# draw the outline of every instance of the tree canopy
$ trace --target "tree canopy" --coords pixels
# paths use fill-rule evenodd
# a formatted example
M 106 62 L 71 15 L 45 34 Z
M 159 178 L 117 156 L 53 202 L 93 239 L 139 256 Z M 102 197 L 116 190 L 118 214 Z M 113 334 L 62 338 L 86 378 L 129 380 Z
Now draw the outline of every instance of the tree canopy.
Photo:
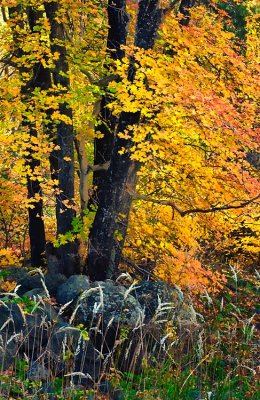
M 96 1 L 64 0 L 60 1 L 8 0 L 2 2 L 0 64 L 0 142 L 1 146 L 0 175 L 1 265 L 17 262 L 14 258 L 26 257 L 30 248 L 32 266 L 44 266 L 46 241 L 53 242 L 66 275 L 88 273 L 93 281 L 116 277 L 119 266 L 143 276 L 156 276 L 196 291 L 206 286 L 214 289 L 222 280 L 221 260 L 233 259 L 241 268 L 256 266 L 259 261 L 259 207 L 260 193 L 259 170 L 259 9 L 254 1 L 174 1 L 142 0 L 138 2 L 121 0 Z

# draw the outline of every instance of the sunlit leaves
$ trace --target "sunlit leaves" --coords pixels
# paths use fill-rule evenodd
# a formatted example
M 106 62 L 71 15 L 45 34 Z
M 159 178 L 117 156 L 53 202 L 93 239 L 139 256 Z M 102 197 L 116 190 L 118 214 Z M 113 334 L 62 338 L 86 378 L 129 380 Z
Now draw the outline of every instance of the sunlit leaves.
M 147 51 L 129 48 L 128 53 L 135 58 L 137 71 L 134 83 L 130 83 L 126 78 L 128 59 L 123 59 L 118 65 L 118 71 L 122 77 L 121 83 L 111 83 L 111 88 L 117 92 L 116 100 L 111 106 L 116 115 L 121 111 L 140 111 L 142 118 L 139 125 L 119 135 L 131 136 L 133 141 L 132 157 L 144 164 L 139 174 L 139 192 L 149 197 L 165 200 L 169 199 L 184 210 L 198 207 L 202 209 L 254 197 L 260 191 L 259 172 L 246 161 L 246 154 L 253 149 L 259 150 L 258 108 L 259 96 L 259 77 L 256 73 L 257 65 L 255 58 L 242 55 L 234 45 L 232 33 L 224 31 L 220 17 L 200 8 L 193 11 L 190 26 L 183 29 L 172 15 L 164 22 L 156 49 Z M 143 200 L 134 206 L 128 239 L 130 244 L 129 253 L 140 261 L 146 258 L 156 260 L 155 271 L 173 281 L 189 287 L 212 281 L 213 286 L 214 276 L 207 271 L 203 277 L 200 255 L 203 251 L 200 243 L 213 242 L 220 252 L 236 254 L 239 247 L 256 254 L 259 249 L 257 242 L 259 223 L 257 216 L 257 202 L 247 209 L 208 215 L 198 215 L 182 218 L 177 213 L 173 216 L 169 206 L 165 211 L 165 215 L 161 214 L 163 206 L 147 204 Z M 239 239 L 233 232 L 246 225 L 252 229 L 252 234 Z M 140 232 L 140 220 L 145 221 Z M 195 276 L 201 277 L 202 281 L 196 281 Z M 250 222 L 248 218 L 250 214 L 254 216 Z M 193 278 L 190 270 L 194 270 Z M 178 272 L 182 278 L 177 278 Z
M 160 200 L 172 201 L 182 210 L 212 208 L 241 202 L 254 197 L 260 192 L 259 169 L 248 161 L 248 152 L 259 152 L 259 100 L 260 86 L 259 77 L 258 16 L 251 12 L 253 5 L 247 0 L 246 36 L 243 51 L 239 48 L 235 35 L 225 29 L 227 15 L 200 6 L 191 11 L 190 26 L 180 26 L 175 10 L 168 14 L 160 28 L 154 49 L 147 51 L 133 47 L 134 26 L 137 4 L 130 2 L 129 7 L 132 18 L 126 55 L 121 61 L 111 61 L 106 53 L 107 22 L 104 6 L 98 2 L 61 0 L 56 21 L 65 27 L 66 37 L 61 41 L 56 39 L 54 45 L 66 48 L 69 73 L 65 76 L 71 83 L 67 91 L 52 82 L 49 88 L 38 87 L 30 90 L 25 97 L 23 90 L 30 81 L 34 66 L 39 62 L 50 74 L 62 55 L 59 51 L 50 51 L 50 26 L 43 12 L 31 31 L 27 22 L 25 8 L 32 5 L 39 11 L 43 11 L 43 2 L 28 1 L 4 2 L 3 6 L 22 4 L 24 12 L 1 25 L 1 104 L 0 140 L 1 144 L 0 183 L 3 196 L 0 207 L 3 214 L 2 225 L 9 224 L 5 234 L 17 235 L 18 225 L 26 227 L 25 210 L 34 207 L 34 201 L 43 200 L 45 208 L 44 220 L 48 239 L 54 239 L 55 219 L 54 197 L 61 198 L 62 193 L 50 173 L 49 156 L 59 150 L 54 139 L 57 126 L 73 125 L 75 136 L 83 145 L 87 158 L 85 168 L 93 159 L 93 138 L 99 136 L 98 125 L 104 122 L 97 119 L 100 99 L 106 89 L 110 97 L 109 108 L 117 118 L 121 112 L 140 113 L 140 123 L 119 133 L 119 137 L 131 141 L 131 148 L 120 148 L 120 154 L 131 151 L 131 158 L 142 163 L 137 190 L 144 197 L 152 197 L 157 200 L 156 205 L 136 198 L 133 202 L 125 254 L 138 263 L 153 262 L 153 270 L 158 276 L 192 290 L 200 290 L 204 285 L 215 289 L 221 277 L 208 268 L 208 260 L 213 252 L 236 256 L 239 262 L 239 253 L 248 252 L 254 258 L 259 250 L 257 239 L 260 234 L 257 200 L 245 208 L 204 214 L 194 213 L 184 217 L 169 205 L 159 204 Z M 58 238 L 56 244 L 61 245 L 77 238 L 86 241 L 94 217 L 92 212 L 74 220 L 73 230 Z M 32 201 L 26 198 L 27 178 L 40 183 L 41 191 Z M 72 108 L 73 119 L 63 114 L 60 107 L 65 104 Z M 101 85 L 102 78 L 110 74 L 116 75 L 105 88 Z M 8 248 L 18 242 L 1 236 L 1 242 Z M 130 62 L 136 71 L 132 82 L 128 78 Z M 63 206 L 78 208 L 78 198 L 73 205 L 65 199 Z M 39 163 L 32 169 L 27 161 L 31 158 Z M 35 128 L 35 135 L 29 135 L 29 126 Z M 65 164 L 71 162 L 71 156 L 62 159 Z M 14 212 L 19 206 L 19 212 L 14 218 Z M 91 186 L 91 175 L 86 175 Z M 115 238 L 120 241 L 120 237 L 116 231 Z
M 56 40 L 54 44 L 66 47 L 70 69 L 70 90 L 65 93 L 62 87 L 53 83 L 48 89 L 40 85 L 36 87 L 30 82 L 37 66 L 41 66 L 51 73 L 56 61 L 60 60 L 60 51 L 52 51 L 50 44 L 50 24 L 44 12 L 44 2 L 26 1 L 1 2 L 3 7 L 18 7 L 11 16 L 8 8 L 5 9 L 6 19 L 0 21 L 1 48 L 0 52 L 1 64 L 0 87 L 1 91 L 0 108 L 1 117 L 0 130 L 0 144 L 1 148 L 0 171 L 1 202 L 0 206 L 3 216 L 1 223 L 7 225 L 6 231 L 13 234 L 5 239 L 1 234 L 1 245 L 5 247 L 18 245 L 19 237 L 25 234 L 27 226 L 27 208 L 33 208 L 35 203 L 42 200 L 44 204 L 44 221 L 48 240 L 53 240 L 55 232 L 55 196 L 60 196 L 57 186 L 57 180 L 51 175 L 49 158 L 52 153 L 56 159 L 59 149 L 55 142 L 55 132 L 59 124 L 74 125 L 75 136 L 85 136 L 89 141 L 85 146 L 93 148 L 92 142 L 94 135 L 93 129 L 94 125 L 93 108 L 102 91 L 92 80 L 98 81 L 102 75 L 105 50 L 105 40 L 107 27 L 104 9 L 99 4 L 77 1 L 64 1 L 59 4 L 59 14 L 56 18 L 65 26 L 66 36 L 64 42 Z M 28 199 L 26 189 L 28 178 L 33 182 L 37 181 L 42 189 L 32 198 Z M 65 101 L 73 109 L 73 121 L 60 110 Z M 31 5 L 37 19 L 31 29 L 28 22 L 28 12 Z M 66 164 L 71 161 L 68 156 L 62 159 Z M 23 251 L 28 250 L 27 238 Z M 32 168 L 30 160 L 35 161 Z

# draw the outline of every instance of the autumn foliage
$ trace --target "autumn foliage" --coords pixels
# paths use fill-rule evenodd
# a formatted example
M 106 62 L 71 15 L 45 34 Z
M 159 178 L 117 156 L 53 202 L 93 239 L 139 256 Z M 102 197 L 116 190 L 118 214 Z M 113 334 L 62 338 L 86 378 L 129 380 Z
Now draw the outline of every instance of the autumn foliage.
M 101 96 L 106 92 L 111 97 L 107 107 L 117 119 L 122 112 L 140 114 L 139 122 L 117 135 L 122 138 L 131 138 L 131 147 L 121 147 L 120 154 L 131 154 L 131 159 L 140 164 L 137 187 L 126 187 L 133 200 L 121 264 L 121 268 L 134 268 L 142 274 L 155 275 L 167 281 L 195 291 L 205 288 L 217 289 L 224 279 L 222 265 L 231 262 L 242 268 L 256 267 L 259 260 L 259 238 L 260 234 L 259 213 L 260 188 L 259 173 L 259 99 L 260 87 L 258 17 L 250 2 L 247 2 L 246 36 L 242 45 L 227 27 L 227 15 L 217 11 L 216 4 L 210 8 L 199 4 L 190 9 L 190 20 L 187 26 L 181 24 L 177 6 L 166 12 L 157 33 L 155 47 L 146 50 L 135 47 L 133 43 L 137 6 L 135 2 L 129 2 L 128 11 L 131 16 L 128 41 L 124 47 L 125 57 L 113 61 L 106 51 L 106 36 L 108 27 L 105 8 L 99 3 L 62 0 L 56 20 L 65 26 L 65 38 L 60 45 L 66 48 L 66 57 L 69 67 L 69 89 L 65 90 L 53 82 L 46 88 L 33 88 L 29 97 L 24 95 L 23 88 L 30 80 L 35 62 L 40 62 L 46 70 L 52 71 L 61 54 L 52 50 L 50 44 L 50 24 L 43 10 L 43 2 L 25 1 L 4 1 L 0 33 L 1 45 L 0 156 L 0 199 L 1 249 L 23 257 L 28 254 L 27 210 L 39 200 L 43 201 L 46 239 L 56 241 L 55 202 L 59 193 L 58 181 L 51 172 L 49 157 L 59 150 L 55 137 L 56 127 L 62 123 L 73 126 L 75 138 L 82 151 L 75 160 L 76 193 L 73 202 L 62 199 L 65 207 L 71 207 L 80 216 L 80 185 L 82 174 L 80 159 L 82 153 L 88 168 L 86 201 L 92 196 L 93 142 L 95 137 L 102 137 L 98 112 Z M 86 247 L 87 238 L 94 216 L 86 212 L 80 229 L 72 229 L 66 240 L 81 239 L 81 247 Z M 32 32 L 27 24 L 25 11 L 10 18 L 7 9 L 18 4 L 34 8 L 40 13 Z M 27 198 L 27 179 L 40 182 L 41 191 L 33 198 Z M 72 109 L 72 119 L 61 111 L 60 105 L 65 103 Z M 133 63 L 136 71 L 133 81 L 129 80 L 129 68 Z M 27 158 L 32 156 L 38 162 L 32 167 Z M 101 80 L 108 76 L 115 76 L 104 85 Z M 32 136 L 28 128 L 33 125 L 37 134 Z M 4 257 L 2 261 L 0 252 L 0 264 L 11 263 Z M 63 158 L 65 163 L 72 160 Z

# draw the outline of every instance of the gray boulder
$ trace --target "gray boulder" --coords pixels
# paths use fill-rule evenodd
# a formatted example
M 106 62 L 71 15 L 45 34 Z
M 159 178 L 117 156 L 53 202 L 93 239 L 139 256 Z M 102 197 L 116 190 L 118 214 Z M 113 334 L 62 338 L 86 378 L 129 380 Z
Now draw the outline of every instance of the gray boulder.
M 145 281 L 140 283 L 133 293 L 140 303 L 144 311 L 144 321 L 146 325 L 148 337 L 151 333 L 159 344 L 165 333 L 166 325 L 169 334 L 169 327 L 172 326 L 176 331 L 178 342 L 183 342 L 182 348 L 187 347 L 187 341 L 194 341 L 199 331 L 200 325 L 197 321 L 197 315 L 190 300 L 184 296 L 181 290 L 176 286 L 171 286 L 164 282 L 160 281 L 156 282 L 149 281 Z
M 22 297 L 27 297 L 31 299 L 36 301 L 40 299 L 41 298 L 45 298 L 46 296 L 46 294 L 42 287 L 41 289 L 40 287 L 38 288 L 32 289 L 27 291 L 24 293 L 23 293 Z
M 57 312 L 51 305 L 40 300 L 35 304 L 35 309 L 32 313 L 24 312 L 22 307 L 15 303 L 13 303 L 13 299 L 2 298 L 2 303 L 0 306 L 0 363 L 3 370 L 7 369 L 14 361 L 15 357 L 27 354 L 31 357 L 39 357 L 44 351 L 49 341 L 49 337 L 52 330 L 52 325 L 58 318 Z M 15 300 L 23 302 L 23 299 L 16 298 Z M 26 307 L 28 305 L 24 303 Z
M 94 347 L 90 340 L 86 341 L 82 339 L 79 343 L 78 349 L 75 355 L 74 374 L 79 372 L 85 376 L 79 376 L 74 378 L 74 383 L 78 385 L 84 385 L 82 386 L 92 387 L 94 382 L 97 382 L 100 378 L 102 367 L 102 361 L 99 353 Z
M 51 376 L 51 371 L 49 371 L 45 364 L 43 360 L 36 360 L 31 362 L 30 362 L 27 374 L 27 378 L 32 381 L 47 381 Z
M 33 290 L 40 289 L 45 292 L 45 296 L 47 295 L 43 286 L 43 281 L 47 289 L 50 296 L 55 296 L 58 288 L 61 284 L 65 283 L 67 279 L 65 275 L 61 274 L 55 274 L 47 273 L 46 275 L 42 275 L 39 273 L 34 274 L 36 275 L 29 275 L 24 278 L 17 281 L 17 284 L 20 284 L 21 286 L 18 291 L 19 296 L 25 295 L 26 292 Z
M 27 354 L 35 356 L 39 356 L 42 352 L 43 349 L 46 345 L 48 341 L 51 328 L 47 318 L 40 313 L 36 312 L 33 314 L 26 314 L 25 317 L 26 321 L 25 325 L 23 329 L 23 340 L 21 344 L 21 352 L 25 352 Z
M 4 301 L 6 302 L 0 305 L 0 371 L 8 369 L 14 362 L 14 360 L 19 350 L 20 346 L 23 336 L 23 332 L 25 321 L 24 316 L 21 311 L 21 310 L 17 304 L 13 303 L 9 300 Z
M 19 284 L 20 286 L 17 292 L 17 293 L 19 296 L 23 296 L 25 294 L 24 293 L 36 288 L 41 288 L 42 290 L 42 283 L 41 281 L 42 277 L 40 274 L 30 275 L 28 273 L 22 278 L 17 280 L 14 278 L 12 279 L 16 280 L 18 286 Z
M 0 335 L 0 371 L 4 371 L 8 369 L 10 366 L 14 364 L 15 357 L 17 356 L 19 339 L 19 335 L 12 338 L 8 336 L 6 332 L 1 332 Z
M 123 286 L 121 286 L 111 280 L 107 280 L 103 282 L 95 282 L 91 284 L 91 288 L 86 292 L 80 302 L 76 316 L 77 321 L 87 327 L 91 327 L 101 320 L 104 326 L 113 326 L 117 328 L 119 324 L 134 328 L 140 319 L 142 314 L 141 307 L 137 299 L 132 296 L 131 291 L 129 291 Z
M 52 305 L 47 302 L 43 301 L 41 301 L 37 309 L 38 314 L 42 316 L 42 318 L 49 322 L 54 323 L 58 322 L 63 320 L 61 316 L 59 315 L 57 310 Z
M 121 351 L 119 356 L 118 365 L 121 371 L 130 371 L 136 373 L 140 373 L 142 369 L 142 363 L 144 356 L 151 367 L 156 359 L 156 364 L 164 361 L 167 357 L 168 349 L 173 350 L 173 341 L 180 344 L 184 353 L 187 346 L 187 342 L 193 341 L 194 336 L 199 330 L 199 325 L 196 320 L 196 313 L 189 301 L 184 296 L 181 290 L 177 287 L 173 287 L 164 282 L 143 281 L 131 292 L 141 305 L 143 312 L 143 326 L 139 329 L 130 331 L 123 343 Z
M 74 354 L 78 345 L 80 337 L 80 329 L 72 327 L 69 323 L 65 322 L 59 322 L 53 326 L 53 330 L 50 337 L 49 348 L 51 352 L 59 356 L 68 349 Z
M 27 277 L 28 277 L 28 273 L 24 268 L 16 266 L 6 266 L 4 270 L 7 276 L 11 278 L 15 281 L 18 282 Z
M 99 379 L 99 375 L 101 370 L 101 361 L 99 353 L 96 350 L 93 345 L 89 340 L 84 340 L 79 329 L 72 327 L 69 323 L 61 322 L 55 325 L 49 344 L 49 353 L 53 361 L 52 369 L 55 369 L 56 373 L 62 374 L 67 373 L 72 375 L 75 384 L 92 385 L 94 381 Z
M 182 292 L 179 288 L 170 286 L 166 283 L 161 281 L 156 282 L 150 281 L 143 281 L 136 287 L 132 294 L 139 302 L 144 310 L 145 320 L 146 323 L 154 318 L 165 320 L 165 318 L 169 319 L 173 319 L 175 314 L 178 310 L 182 304 L 184 300 Z
M 60 273 L 55 273 L 52 271 L 47 272 L 44 276 L 37 271 L 35 272 L 30 272 L 30 273 L 23 268 L 14 266 L 10 266 L 5 269 L 6 273 L 8 277 L 17 282 L 17 285 L 21 285 L 20 286 L 16 293 L 20 296 L 28 295 L 28 292 L 32 290 L 39 289 L 43 290 L 43 286 L 42 281 L 43 280 L 49 292 L 50 296 L 56 296 L 57 288 L 67 280 L 66 276 Z M 32 295 L 29 293 L 29 297 Z
M 140 321 L 142 316 L 142 312 L 140 304 L 136 298 L 132 296 L 130 289 L 129 291 L 123 286 L 121 286 L 111 280 L 107 280 L 103 282 L 96 282 L 91 284 L 91 288 L 86 292 L 80 302 L 76 315 L 76 320 L 80 323 L 87 327 L 91 327 L 99 325 L 102 323 L 103 327 L 111 326 L 117 329 L 119 326 L 126 326 L 130 328 L 135 328 Z
M 64 275 L 60 273 L 52 273 L 48 272 L 45 276 L 44 278 L 45 284 L 49 292 L 50 296 L 56 297 L 57 291 L 59 287 L 67 281 L 67 277 Z
M 90 289 L 84 294 L 82 299 L 80 299 L 78 304 L 75 318 L 77 323 L 82 324 L 88 329 L 90 338 L 96 349 L 105 356 L 109 355 L 114 350 L 121 331 L 127 330 L 127 332 L 132 330 L 142 323 L 142 310 L 140 304 L 131 294 L 131 290 L 119 285 L 111 280 L 107 280 L 103 282 L 96 282 L 92 284 Z
M 0 306 L 0 331 L 2 331 L 6 332 L 10 335 L 16 334 L 21 332 L 25 323 L 25 319 L 23 314 L 20 308 L 17 304 L 13 303 L 9 300 L 4 301 Z
M 61 319 L 54 307 L 46 302 L 41 297 L 37 297 L 34 308 L 30 313 L 24 313 L 24 325 L 23 325 L 19 351 L 21 354 L 25 353 L 31 356 L 36 357 L 40 356 L 46 347 L 49 341 L 49 338 L 53 328 L 52 327 L 54 323 Z
M 78 298 L 84 291 L 89 289 L 90 287 L 89 281 L 87 277 L 84 275 L 73 275 L 65 281 L 63 284 L 58 287 L 56 295 L 57 302 L 64 305 L 65 304 L 69 302 Z

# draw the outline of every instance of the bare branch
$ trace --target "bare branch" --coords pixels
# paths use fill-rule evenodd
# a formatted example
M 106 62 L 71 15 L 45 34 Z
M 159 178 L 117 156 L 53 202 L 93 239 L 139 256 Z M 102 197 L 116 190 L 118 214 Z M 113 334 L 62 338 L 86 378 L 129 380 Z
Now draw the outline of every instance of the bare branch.
M 173 202 L 169 200 L 157 199 L 152 198 L 138 193 L 132 190 L 128 186 L 128 193 L 136 199 L 138 199 L 154 203 L 155 204 L 167 205 L 171 207 L 176 211 L 183 217 L 189 214 L 202 213 L 207 214 L 205 213 L 210 213 L 218 211 L 222 211 L 232 209 L 238 209 L 243 208 L 254 202 L 260 198 L 260 193 L 253 198 L 246 200 L 234 200 L 228 203 L 221 206 L 213 206 L 209 208 L 194 208 L 186 210 L 183 210 Z M 240 204 L 233 204 L 238 202 Z

